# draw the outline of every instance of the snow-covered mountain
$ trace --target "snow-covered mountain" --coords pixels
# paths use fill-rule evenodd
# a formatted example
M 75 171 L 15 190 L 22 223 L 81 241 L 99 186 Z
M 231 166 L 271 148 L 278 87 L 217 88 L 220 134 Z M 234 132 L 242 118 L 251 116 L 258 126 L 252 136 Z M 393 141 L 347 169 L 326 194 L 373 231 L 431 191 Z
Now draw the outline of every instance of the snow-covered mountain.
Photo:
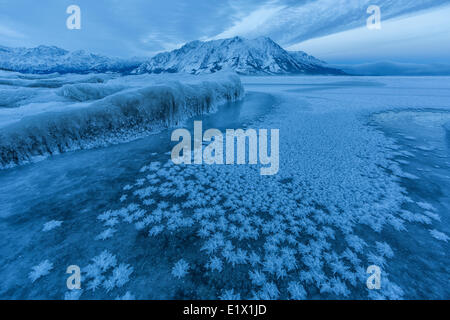
M 313 65 L 325 66 L 327 64 L 326 62 L 316 58 L 313 56 L 309 55 L 306 53 L 302 51 L 290 51 L 289 54 L 297 60 L 297 61 L 308 64 Z
M 229 69 L 243 75 L 266 74 L 344 74 L 343 71 L 329 67 L 323 62 L 303 52 L 288 52 L 268 37 L 261 37 L 251 40 L 240 37 L 203 42 L 199 41 L 189 42 L 179 49 L 169 52 L 160 53 L 136 69 L 134 73 L 175 73 L 179 72 L 195 74 L 212 73 L 224 69 Z
M 344 74 L 343 71 L 329 66 L 324 62 L 301 51 L 289 53 L 269 38 L 263 37 L 250 40 L 239 37 L 234 38 L 204 42 L 200 41 L 189 42 L 179 49 L 169 52 L 160 53 L 147 61 L 141 58 L 124 59 L 114 58 L 94 54 L 81 50 L 72 52 L 53 46 L 40 46 L 33 48 L 11 48 L 0 45 L 0 69 L 25 73 L 33 73 L 44 74 L 57 72 L 61 74 L 68 73 L 113 72 L 130 73 L 178 73 L 201 74 L 215 73 L 220 70 L 231 70 L 243 75 L 286 74 Z
M 0 45 L 0 69 L 25 73 L 38 73 L 43 74 L 56 72 L 61 73 L 78 73 L 101 72 L 128 72 L 139 66 L 144 61 L 137 59 L 126 59 L 111 58 L 86 52 L 82 50 L 70 52 L 66 50 L 53 46 L 40 46 L 33 48 L 11 48 Z

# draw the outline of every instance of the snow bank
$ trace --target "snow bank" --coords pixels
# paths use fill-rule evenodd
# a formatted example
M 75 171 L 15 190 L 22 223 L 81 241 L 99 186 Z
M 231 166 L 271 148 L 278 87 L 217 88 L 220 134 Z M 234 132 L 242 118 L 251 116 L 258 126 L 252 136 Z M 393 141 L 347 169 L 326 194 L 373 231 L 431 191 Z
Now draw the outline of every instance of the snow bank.
M 16 88 L 12 89 L 0 89 L 0 107 L 10 108 L 14 108 L 19 106 L 23 102 L 28 100 L 36 96 L 36 92 L 34 90 L 27 88 Z
M 104 83 L 119 75 L 113 74 L 81 74 L 83 75 L 75 74 L 69 74 L 61 75 L 57 74 L 41 75 L 29 75 L 11 72 L 0 71 L 0 87 L 7 88 L 18 88 L 22 87 L 29 88 L 45 88 L 50 89 L 55 88 L 59 88 L 67 84 L 86 83 Z
M 57 93 L 59 95 L 74 101 L 83 101 L 98 100 L 118 92 L 124 89 L 126 87 L 119 85 L 98 84 L 86 83 L 82 83 L 78 84 L 68 84 L 59 89 Z
M 46 156 L 78 149 L 90 148 L 129 140 L 163 127 L 174 125 L 192 116 L 215 111 L 218 104 L 239 99 L 245 93 L 238 76 L 230 74 L 218 74 L 213 76 L 134 76 L 117 78 L 107 84 L 83 84 L 67 85 L 57 90 L 58 94 L 69 100 L 83 101 L 98 99 L 94 101 L 68 104 L 60 103 L 31 104 L 17 108 L 0 109 L 0 168 L 6 168 L 29 162 Z

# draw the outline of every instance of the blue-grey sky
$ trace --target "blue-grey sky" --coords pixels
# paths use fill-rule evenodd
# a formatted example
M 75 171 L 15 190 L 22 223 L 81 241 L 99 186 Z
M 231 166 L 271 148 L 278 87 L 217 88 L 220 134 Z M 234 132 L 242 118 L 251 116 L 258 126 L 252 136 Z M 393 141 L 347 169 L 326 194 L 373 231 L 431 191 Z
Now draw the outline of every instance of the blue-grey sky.
M 158 52 L 175 49 L 188 41 L 223 38 L 238 35 L 246 37 L 269 36 L 285 48 L 304 50 L 332 63 L 356 63 L 388 59 L 392 60 L 414 62 L 450 62 L 450 42 L 448 36 L 450 29 L 450 0 L 184 0 L 20 0 L 0 0 L 0 45 L 29 47 L 42 44 L 58 46 L 70 50 L 83 49 L 97 53 L 115 56 L 150 56 Z M 73 3 L 81 8 L 81 30 L 67 30 L 66 25 L 66 8 Z M 381 6 L 382 30 L 369 30 L 365 27 L 368 16 L 366 11 L 370 4 Z

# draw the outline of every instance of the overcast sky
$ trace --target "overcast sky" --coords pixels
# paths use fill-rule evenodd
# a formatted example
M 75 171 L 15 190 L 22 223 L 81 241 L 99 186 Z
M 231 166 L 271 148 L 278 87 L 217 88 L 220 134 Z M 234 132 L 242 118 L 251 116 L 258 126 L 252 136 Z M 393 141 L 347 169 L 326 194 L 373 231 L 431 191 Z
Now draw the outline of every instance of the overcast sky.
M 269 36 L 285 48 L 303 50 L 331 63 L 356 63 L 383 60 L 391 60 L 413 62 L 450 62 L 450 0 L 236 0 L 38 0 L 0 0 L 0 45 L 19 46 L 55 45 L 69 50 L 84 49 L 92 52 L 116 56 L 150 56 L 158 52 L 175 49 L 187 41 L 223 38 L 237 35 L 246 37 Z M 81 8 L 81 30 L 67 30 L 66 25 L 66 8 L 74 3 Z M 370 4 L 381 6 L 382 30 L 369 30 L 365 27 L 368 16 L 366 11 Z

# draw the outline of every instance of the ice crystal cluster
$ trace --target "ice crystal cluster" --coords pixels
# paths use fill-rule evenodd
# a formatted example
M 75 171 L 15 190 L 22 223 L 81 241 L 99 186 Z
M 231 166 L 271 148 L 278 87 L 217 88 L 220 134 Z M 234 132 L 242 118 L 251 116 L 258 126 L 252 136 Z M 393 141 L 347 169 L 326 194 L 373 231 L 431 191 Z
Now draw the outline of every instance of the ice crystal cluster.
M 102 290 L 108 293 L 114 289 L 121 288 L 129 281 L 130 277 L 134 270 L 135 269 L 128 264 L 122 263 L 118 263 L 116 256 L 112 254 L 109 251 L 105 250 L 98 255 L 92 258 L 90 264 L 81 269 L 83 282 L 83 289 L 79 290 L 73 290 L 66 292 L 65 297 L 66 300 L 78 300 L 84 291 L 93 292 L 98 290 Z M 127 292 L 122 299 L 128 299 L 132 297 L 131 293 Z
M 318 294 L 334 297 L 348 297 L 355 288 L 362 286 L 366 279 L 366 265 L 375 264 L 383 267 L 394 254 L 388 243 L 378 241 L 371 243 L 364 240 L 359 233 L 369 229 L 379 233 L 386 224 L 399 230 L 403 228 L 403 219 L 394 213 L 399 210 L 390 197 L 402 197 L 402 189 L 386 180 L 382 183 L 358 181 L 365 184 L 372 193 L 351 189 L 352 181 L 348 181 L 343 172 L 339 185 L 347 184 L 349 192 L 345 194 L 335 192 L 340 197 L 331 197 L 325 190 L 326 179 L 322 179 L 314 167 L 307 166 L 302 173 L 315 179 L 317 185 L 313 188 L 305 181 L 294 176 L 261 177 L 256 168 L 245 166 L 176 166 L 170 159 L 165 163 L 153 162 L 141 170 L 145 180 L 138 179 L 135 185 L 124 187 L 129 204 L 121 209 L 104 212 L 98 217 L 108 227 L 122 222 L 134 224 L 137 229 L 147 233 L 148 237 L 167 237 L 188 250 L 193 250 L 189 242 L 193 240 L 200 255 L 198 261 L 186 261 L 182 256 L 176 257 L 171 274 L 177 279 L 193 277 L 200 272 L 205 272 L 215 279 L 214 274 L 221 274 L 228 279 L 228 288 L 222 289 L 217 281 L 217 297 L 228 299 L 239 297 L 257 299 L 274 299 L 285 298 L 300 299 L 311 298 Z M 401 297 L 402 290 L 386 278 L 382 297 Z M 368 164 L 364 173 L 368 177 L 380 174 L 376 166 Z M 375 205 L 369 201 L 372 196 L 379 197 Z M 193 262 L 199 270 L 187 271 Z M 297 166 L 287 160 L 286 166 Z

